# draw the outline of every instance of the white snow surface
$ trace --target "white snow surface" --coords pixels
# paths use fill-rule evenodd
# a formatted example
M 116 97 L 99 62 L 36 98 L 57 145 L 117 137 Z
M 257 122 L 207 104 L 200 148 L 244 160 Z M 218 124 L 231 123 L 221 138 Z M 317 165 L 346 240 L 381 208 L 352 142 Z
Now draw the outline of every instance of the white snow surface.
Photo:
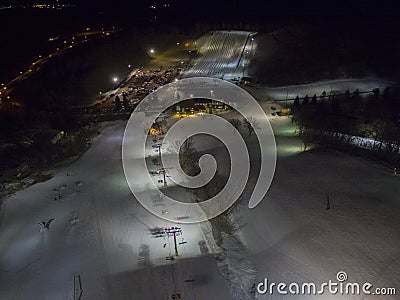
M 238 227 L 241 240 L 247 247 L 249 257 L 257 268 L 256 283 L 262 282 L 266 278 L 271 282 L 298 283 L 311 282 L 318 284 L 332 280 L 337 282 L 336 275 L 339 271 L 345 271 L 348 275 L 348 282 L 371 283 L 376 287 L 393 287 L 400 291 L 400 225 L 399 177 L 393 176 L 391 170 L 381 165 L 342 153 L 331 150 L 312 149 L 311 151 L 301 151 L 301 144 L 294 132 L 294 128 L 287 117 L 270 117 L 275 132 L 278 149 L 278 160 L 274 180 L 264 200 L 255 208 L 251 210 L 247 209 L 248 192 L 244 194 L 233 216 Z M 321 296 L 297 295 L 298 296 L 280 295 L 275 290 L 275 294 L 257 295 L 257 299 L 364 299 L 365 295 L 354 296 L 325 294 Z M 371 296 L 371 299 L 397 299 L 396 296 Z M 330 209 L 326 211 L 327 195 L 330 199 Z M 263 107 L 271 107 L 266 102 Z
M 196 42 L 199 55 L 193 62 L 187 70 L 183 72 L 183 77 L 214 77 L 229 80 L 233 79 L 238 80 L 247 74 L 247 68 L 251 58 L 256 48 L 256 42 L 252 37 L 254 33 L 246 31 L 213 31 L 200 37 Z
M 141 207 L 133 197 L 124 178 L 121 161 L 121 145 L 125 122 L 106 123 L 89 150 L 71 166 L 56 170 L 52 179 L 32 186 L 6 199 L 2 207 L 0 234 L 0 299 L 73 299 L 73 275 L 81 275 L 84 299 L 169 299 L 173 293 L 179 293 L 186 299 L 241 299 L 253 296 L 251 282 L 260 282 L 265 278 L 277 282 L 321 282 L 334 279 L 338 271 L 345 270 L 352 282 L 371 282 L 375 286 L 400 288 L 400 248 L 399 179 L 383 166 L 341 153 L 316 149 L 302 153 L 301 143 L 295 134 L 289 118 L 272 116 L 272 103 L 261 103 L 270 119 L 275 131 L 278 150 L 278 161 L 274 181 L 264 200 L 253 210 L 248 209 L 247 203 L 251 190 L 245 190 L 232 216 L 238 230 L 234 236 L 222 238 L 223 257 L 218 263 L 212 254 L 219 250 L 215 245 L 210 246 L 210 232 L 203 233 L 204 226 L 180 224 L 187 244 L 179 245 L 180 256 L 172 263 L 164 258 L 174 252 L 172 239 L 155 238 L 148 231 L 152 228 L 176 225 L 157 218 Z M 38 222 L 55 218 L 48 231 L 41 232 Z M 256 137 L 246 137 L 250 147 L 250 154 L 255 153 Z M 275 294 L 265 296 L 257 295 L 258 299 L 281 299 L 289 297 Z M 326 198 L 329 193 L 331 209 L 326 211 Z M 344 299 L 363 299 L 363 296 L 336 297 Z M 252 185 L 258 172 L 252 171 Z M 306 296 L 296 296 L 302 299 L 313 298 Z M 60 192 L 52 190 L 64 186 Z M 54 200 L 59 192 L 62 198 Z M 323 295 L 327 300 L 333 296 Z
M 214 247 L 210 248 L 206 238 L 199 224 L 190 225 L 169 223 L 156 217 L 143 208 L 134 198 L 128 187 L 123 173 L 121 159 L 121 146 L 125 123 L 121 121 L 105 125 L 89 150 L 78 160 L 70 166 L 56 171 L 53 178 L 45 182 L 39 183 L 19 192 L 5 200 L 2 209 L 0 233 L 0 299 L 73 299 L 73 276 L 81 275 L 83 299 L 159 299 L 170 299 L 172 294 L 179 293 L 186 299 L 229 299 L 229 291 L 224 280 L 216 270 L 216 262 L 212 255 Z M 166 256 L 175 254 L 173 238 L 156 238 L 149 233 L 150 228 L 177 226 L 182 227 L 182 236 L 177 237 L 178 242 L 186 241 L 188 243 L 178 245 L 179 255 L 174 261 L 166 260 Z M 41 230 L 38 222 L 46 221 L 55 217 L 48 230 Z M 52 189 L 61 187 L 60 192 Z M 55 200 L 59 193 L 62 198 Z
M 249 87 L 243 86 L 258 100 L 270 100 L 281 101 L 287 99 L 294 99 L 297 95 L 301 98 L 307 95 L 311 98 L 315 94 L 319 97 L 324 90 L 328 97 L 330 93 L 334 94 L 343 93 L 347 90 L 353 92 L 357 89 L 361 92 L 371 91 L 376 88 L 378 88 L 382 91 L 387 87 L 393 84 L 391 81 L 379 78 L 346 78 L 342 79 L 325 80 L 304 84 L 283 86 L 277 87 L 259 86 Z

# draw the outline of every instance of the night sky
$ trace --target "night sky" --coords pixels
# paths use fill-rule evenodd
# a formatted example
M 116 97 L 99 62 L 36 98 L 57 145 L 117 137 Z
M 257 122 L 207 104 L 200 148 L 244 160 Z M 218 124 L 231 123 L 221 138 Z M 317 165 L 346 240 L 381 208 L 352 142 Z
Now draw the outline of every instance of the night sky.
M 398 1 L 392 0 L 378 1 L 372 0 L 334 0 L 328 1 L 312 0 L 298 1 L 292 0 L 249 0 L 245 1 L 235 0 L 226 1 L 204 0 L 199 1 L 179 0 L 136 0 L 132 1 L 122 0 L 101 0 L 97 1 L 81 0 L 60 0 L 59 3 L 71 3 L 76 4 L 77 8 L 90 14 L 95 14 L 99 13 L 112 15 L 116 17 L 140 16 L 153 11 L 148 8 L 152 5 L 156 5 L 158 13 L 180 19 L 191 20 L 215 20 L 215 19 L 231 21 L 250 20 L 261 22 L 266 18 L 294 18 L 298 19 L 317 18 L 327 18 L 331 19 L 337 17 L 344 18 L 374 18 L 383 19 L 396 16 L 398 6 Z M 0 5 L 13 4 L 55 3 L 54 0 L 29 1 L 25 0 L 1 0 Z M 162 5 L 168 4 L 167 9 Z
M 209 29 L 224 28 L 241 29 L 247 25 L 253 26 L 253 30 L 262 31 L 270 31 L 284 24 L 302 22 L 310 23 L 314 28 L 320 29 L 328 35 L 334 33 L 351 35 L 358 39 L 364 39 L 366 45 L 375 41 L 385 47 L 391 47 L 392 41 L 397 40 L 400 35 L 397 1 L 393 0 L 380 1 L 364 0 L 349 1 L 343 0 L 320 1 L 314 0 L 305 1 L 283 0 L 276 1 L 264 0 L 232 0 L 228 1 L 200 0 L 193 1 L 185 0 L 149 0 L 143 1 L 107 0 L 92 1 L 86 0 L 60 0 L 60 3 L 76 3 L 75 7 L 61 10 L 39 9 L 8 9 L 0 10 L 0 28 L 2 28 L 2 40 L 3 44 L 0 50 L 2 57 L 14 57 L 10 60 L 3 61 L 2 70 L 0 76 L 7 75 L 8 71 L 14 72 L 18 71 L 19 66 L 18 62 L 22 65 L 31 58 L 32 54 L 41 51 L 41 47 L 45 45 L 49 36 L 78 32 L 88 26 L 95 28 L 114 26 L 121 28 L 137 27 L 143 30 L 152 30 L 168 32 L 176 29 L 192 33 L 198 24 L 207 24 Z M 43 2 L 52 3 L 53 0 L 28 1 L 24 0 L 15 1 L 5 0 L 0 0 L 0 5 L 12 4 L 14 7 L 22 4 Z M 153 5 L 157 6 L 155 10 L 149 7 Z

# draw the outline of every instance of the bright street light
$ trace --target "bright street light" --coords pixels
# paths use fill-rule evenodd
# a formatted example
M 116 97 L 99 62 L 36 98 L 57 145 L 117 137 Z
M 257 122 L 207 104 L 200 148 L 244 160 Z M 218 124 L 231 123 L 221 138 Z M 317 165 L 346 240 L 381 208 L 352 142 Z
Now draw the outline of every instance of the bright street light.
M 154 55 L 155 51 L 154 49 L 150 49 L 149 51 L 152 55 L 153 53 Z
M 113 77 L 112 80 L 113 82 L 117 82 L 118 81 L 118 77 Z

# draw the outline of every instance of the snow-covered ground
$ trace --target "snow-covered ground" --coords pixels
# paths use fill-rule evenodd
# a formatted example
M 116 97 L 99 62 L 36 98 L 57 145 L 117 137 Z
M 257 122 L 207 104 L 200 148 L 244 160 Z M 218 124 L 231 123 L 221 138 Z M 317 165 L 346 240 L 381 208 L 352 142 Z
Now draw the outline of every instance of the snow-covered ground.
M 328 95 L 331 93 L 343 93 L 347 90 L 353 92 L 357 89 L 360 91 L 371 91 L 376 88 L 379 88 L 382 92 L 384 88 L 394 84 L 390 81 L 378 78 L 350 78 L 346 79 L 340 79 L 320 81 L 307 84 L 276 87 L 259 86 L 257 87 L 245 87 L 256 99 L 280 101 L 287 99 L 294 99 L 297 95 L 301 98 L 307 95 L 311 97 L 315 94 L 319 97 L 324 90 Z
M 275 131 L 278 149 L 278 161 L 275 175 L 271 188 L 262 202 L 253 210 L 247 209 L 247 200 L 249 191 L 243 195 L 241 203 L 234 213 L 234 219 L 239 228 L 238 235 L 243 243 L 247 245 L 249 257 L 257 268 L 256 283 L 268 278 L 269 282 L 299 283 L 308 282 L 321 283 L 336 279 L 336 274 L 340 271 L 345 271 L 349 276 L 348 282 L 370 282 L 376 287 L 395 287 L 399 292 L 400 284 L 400 202 L 398 198 L 400 191 L 399 178 L 392 175 L 391 171 L 384 167 L 343 153 L 316 149 L 304 152 L 300 151 L 301 144 L 294 133 L 295 129 L 286 117 L 273 117 L 271 121 Z M 366 295 L 354 296 L 334 296 L 326 293 L 319 298 L 326 299 L 364 299 Z M 285 299 L 290 296 L 277 295 L 276 289 L 274 295 L 258 295 L 258 299 Z M 396 299 L 396 296 L 374 296 L 373 299 Z M 311 296 L 299 295 L 292 298 L 307 299 Z M 328 194 L 330 199 L 330 209 L 326 210 Z
M 234 79 L 238 80 L 243 76 L 245 76 L 247 67 L 250 61 L 251 56 L 256 49 L 256 45 L 252 32 L 243 31 L 214 31 L 202 36 L 196 41 L 198 49 L 199 57 L 194 60 L 190 68 L 183 73 L 183 77 L 199 77 L 203 76 L 220 78 L 228 80 Z
M 319 282 L 334 279 L 338 270 L 346 271 L 353 282 L 369 281 L 376 286 L 399 288 L 400 211 L 397 196 L 400 191 L 399 179 L 383 167 L 342 153 L 316 150 L 301 152 L 301 145 L 288 118 L 270 116 L 272 103 L 262 103 L 271 120 L 278 144 L 278 162 L 274 181 L 266 197 L 255 209 L 249 210 L 247 204 L 250 191 L 244 193 L 233 217 L 238 229 L 236 236 L 248 250 L 227 236 L 223 241 L 225 259 L 219 263 L 209 254 L 214 252 L 200 225 L 180 224 L 186 244 L 179 245 L 180 256 L 174 262 L 164 259 L 175 251 L 172 239 L 156 238 L 150 234 L 150 229 L 172 225 L 151 215 L 134 200 L 123 175 L 121 160 L 121 146 L 124 122 L 105 124 L 89 151 L 69 167 L 55 171 L 52 180 L 37 184 L 15 194 L 4 202 L 0 230 L 0 299 L 73 299 L 73 275 L 80 275 L 85 299 L 128 299 L 132 297 L 146 299 L 165 299 L 178 292 L 186 299 L 231 299 L 235 289 L 249 288 L 250 278 L 259 282 L 266 277 L 273 282 Z M 55 218 L 48 231 L 40 232 L 39 222 Z M 327 193 L 329 194 L 331 209 L 325 210 Z M 254 137 L 247 138 L 251 145 L 257 142 Z
M 200 224 L 178 224 L 182 229 L 182 236 L 177 236 L 178 242 L 188 242 L 178 245 L 179 256 L 173 263 L 165 258 L 171 254 L 175 255 L 173 238 L 155 237 L 150 233 L 150 229 L 177 226 L 156 217 L 144 209 L 133 197 L 125 180 L 121 160 L 121 146 L 125 123 L 121 121 L 104 126 L 89 151 L 69 167 L 55 171 L 52 179 L 32 186 L 6 199 L 3 205 L 0 232 L 0 299 L 73 299 L 73 277 L 80 274 L 85 299 L 132 299 L 132 295 L 139 299 L 168 299 L 173 293 L 178 292 L 186 299 L 226 299 L 230 295 L 224 279 L 216 272 L 216 262 L 212 255 L 214 247 L 210 247 L 207 237 L 203 233 Z M 41 231 L 38 222 L 47 221 L 52 218 L 56 218 L 50 225 L 50 229 Z M 194 282 L 184 280 L 196 279 Z M 210 288 L 214 292 L 209 295 Z
M 174 252 L 173 238 L 155 237 L 150 230 L 176 225 L 157 218 L 142 207 L 133 197 L 124 177 L 121 159 L 121 147 L 125 121 L 103 124 L 99 134 L 88 151 L 70 166 L 55 170 L 53 178 L 18 192 L 4 201 L 1 212 L 0 227 L 0 300 L 50 299 L 74 299 L 74 276 L 80 276 L 84 299 L 170 299 L 173 294 L 180 293 L 183 299 L 240 299 L 253 296 L 250 291 L 251 281 L 260 282 L 265 278 L 275 282 L 321 282 L 335 279 L 337 271 L 346 271 L 350 281 L 362 283 L 368 281 L 379 287 L 394 287 L 400 289 L 400 229 L 399 177 L 395 177 L 384 167 L 343 153 L 315 149 L 304 152 L 289 118 L 271 115 L 273 103 L 261 102 L 275 130 L 278 153 L 278 161 L 274 181 L 264 200 L 253 210 L 248 209 L 248 200 L 257 175 L 257 160 L 252 161 L 251 180 L 232 216 L 238 232 L 234 236 L 223 236 L 223 258 L 218 261 L 212 256 L 216 250 L 207 224 L 179 224 L 184 235 L 178 237 L 178 242 L 188 242 L 179 245 L 179 256 L 174 262 L 165 258 Z M 360 80 L 332 81 L 292 87 L 251 89 L 259 100 L 292 98 L 331 90 L 367 90 L 386 86 L 382 80 Z M 228 73 L 237 74 L 240 53 L 249 33 L 245 33 L 233 41 L 226 37 L 219 39 L 214 52 L 198 67 L 196 76 L 221 76 Z M 257 158 L 255 135 L 246 138 L 252 155 Z M 51 220 L 50 229 L 41 231 L 38 222 Z M 288 298 L 274 294 L 256 298 Z M 233 43 L 233 53 L 229 52 L 225 43 Z M 328 194 L 331 208 L 325 210 Z M 330 295 L 322 295 L 323 299 L 331 299 Z M 395 299 L 375 296 L 376 299 Z M 306 300 L 308 296 L 296 296 Z M 225 53 L 221 62 L 220 53 Z

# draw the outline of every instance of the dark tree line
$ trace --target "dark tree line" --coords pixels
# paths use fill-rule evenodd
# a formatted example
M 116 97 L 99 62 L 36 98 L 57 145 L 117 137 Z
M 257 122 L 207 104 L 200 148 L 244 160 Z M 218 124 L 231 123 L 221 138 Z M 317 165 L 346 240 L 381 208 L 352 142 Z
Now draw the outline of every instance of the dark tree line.
M 303 140 L 305 149 L 311 141 L 319 142 L 332 142 L 350 145 L 354 140 L 356 136 L 367 138 L 375 142 L 367 145 L 359 145 L 383 153 L 390 154 L 391 157 L 396 156 L 398 161 L 400 146 L 400 92 L 387 88 L 381 91 L 378 87 L 363 97 L 358 90 L 351 92 L 348 89 L 344 94 L 327 96 L 326 92 L 318 96 L 314 94 L 311 99 L 307 95 L 301 99 L 297 96 L 294 101 L 293 106 L 293 114 L 294 120 L 299 128 L 300 134 Z

